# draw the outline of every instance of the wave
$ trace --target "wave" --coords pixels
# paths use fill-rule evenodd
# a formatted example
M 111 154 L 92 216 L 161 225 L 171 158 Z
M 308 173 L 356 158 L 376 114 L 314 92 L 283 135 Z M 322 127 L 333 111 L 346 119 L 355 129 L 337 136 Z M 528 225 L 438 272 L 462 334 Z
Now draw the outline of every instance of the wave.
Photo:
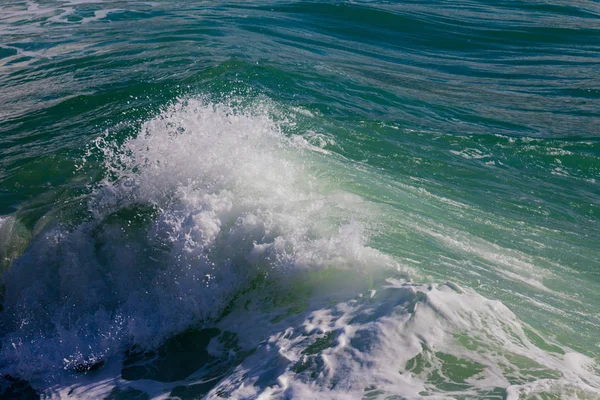
M 398 268 L 391 258 L 366 245 L 367 237 L 360 219 L 365 219 L 365 205 L 361 199 L 318 180 L 297 152 L 309 151 L 312 145 L 300 138 L 291 139 L 284 136 L 279 125 L 268 116 L 266 108 L 257 107 L 247 112 L 190 99 L 176 104 L 157 117 L 144 124 L 138 135 L 121 144 L 101 138 L 94 143 L 103 152 L 106 178 L 94 189 L 89 201 L 90 220 L 74 227 L 55 224 L 33 239 L 25 253 L 15 261 L 5 276 L 5 315 L 11 316 L 1 324 L 4 335 L 2 350 L 3 358 L 16 366 L 19 373 L 29 378 L 41 372 L 68 369 L 75 365 L 92 364 L 133 344 L 150 347 L 193 324 L 217 318 L 233 295 L 259 274 L 277 276 L 308 268 L 352 268 L 359 271 L 377 267 Z
M 333 297 L 329 292 L 319 305 L 298 319 L 260 343 L 254 343 L 257 351 L 207 394 L 210 399 L 220 392 L 237 399 L 265 395 L 274 398 L 371 398 L 400 395 L 404 398 L 518 398 L 523 395 L 595 396 L 600 394 L 598 390 L 599 378 L 594 373 L 594 361 L 588 357 L 548 344 L 536 333 L 523 325 L 510 310 L 498 301 L 486 299 L 472 290 L 452 284 L 417 284 L 395 279 L 389 279 L 378 288 L 332 306 L 324 306 Z M 261 329 L 246 325 L 238 326 L 241 315 L 237 314 L 222 326 L 248 338 Z M 261 382 L 263 376 L 274 376 L 269 386 Z
M 452 396 L 502 398 L 545 393 L 599 396 L 598 367 L 594 360 L 551 341 L 522 323 L 504 304 L 452 283 L 418 283 L 410 280 L 418 276 L 393 257 L 369 245 L 380 211 L 378 205 L 344 189 L 338 174 L 344 161 L 327 151 L 327 141 L 310 131 L 306 136 L 288 133 L 295 123 L 293 115 L 265 100 L 248 103 L 235 98 L 218 104 L 194 97 L 180 100 L 142 125 L 135 135 L 124 139 L 109 133 L 94 141 L 80 168 L 101 161 L 104 179 L 89 189 L 85 221 L 47 223 L 3 276 L 4 292 L 0 358 L 1 372 L 26 379 L 52 397 L 76 396 L 82 398 L 141 393 L 153 396 L 256 398 L 346 398 L 400 395 L 411 398 Z

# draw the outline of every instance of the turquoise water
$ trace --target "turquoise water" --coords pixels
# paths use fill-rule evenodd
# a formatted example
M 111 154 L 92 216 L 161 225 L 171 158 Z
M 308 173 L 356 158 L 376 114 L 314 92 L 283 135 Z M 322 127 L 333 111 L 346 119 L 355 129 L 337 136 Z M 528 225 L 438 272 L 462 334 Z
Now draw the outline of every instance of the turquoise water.
M 83 0 L 7 1 L 0 4 L 0 265 L 1 271 L 0 366 L 2 398 L 77 398 L 398 399 L 402 398 L 599 399 L 600 391 L 600 4 L 590 0 L 491 1 L 216 2 Z

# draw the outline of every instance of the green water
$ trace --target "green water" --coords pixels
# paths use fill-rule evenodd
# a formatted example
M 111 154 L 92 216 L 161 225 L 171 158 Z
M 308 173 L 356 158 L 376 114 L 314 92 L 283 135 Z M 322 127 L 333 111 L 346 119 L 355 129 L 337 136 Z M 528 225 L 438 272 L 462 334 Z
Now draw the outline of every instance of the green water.
M 0 364 L 2 396 L 44 395 L 53 398 L 258 398 L 600 398 L 600 7 L 596 1 L 418 1 L 298 2 L 62 1 L 10 2 L 0 4 L 0 267 L 3 272 Z

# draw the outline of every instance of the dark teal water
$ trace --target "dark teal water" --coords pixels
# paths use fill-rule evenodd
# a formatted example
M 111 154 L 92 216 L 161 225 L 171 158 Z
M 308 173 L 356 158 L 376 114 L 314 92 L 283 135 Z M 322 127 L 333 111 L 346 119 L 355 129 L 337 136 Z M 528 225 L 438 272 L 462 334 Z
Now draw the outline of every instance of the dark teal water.
M 593 1 L 378 1 L 328 2 L 36 1 L 8 1 L 0 4 L 0 260 L 2 288 L 0 370 L 5 398 L 39 395 L 54 398 L 510 398 L 600 398 L 600 3 Z

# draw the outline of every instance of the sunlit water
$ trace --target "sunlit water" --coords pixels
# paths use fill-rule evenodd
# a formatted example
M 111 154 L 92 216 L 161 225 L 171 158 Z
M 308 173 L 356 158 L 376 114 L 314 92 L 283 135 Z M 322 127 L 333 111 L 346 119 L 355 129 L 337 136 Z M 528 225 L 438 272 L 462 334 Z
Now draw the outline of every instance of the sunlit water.
M 77 398 L 398 399 L 402 398 L 599 399 L 600 393 L 600 5 L 595 1 L 399 2 L 375 1 L 333 2 L 34 1 L 8 1 L 0 4 L 0 260 L 1 272 L 0 365 L 2 398 Z

